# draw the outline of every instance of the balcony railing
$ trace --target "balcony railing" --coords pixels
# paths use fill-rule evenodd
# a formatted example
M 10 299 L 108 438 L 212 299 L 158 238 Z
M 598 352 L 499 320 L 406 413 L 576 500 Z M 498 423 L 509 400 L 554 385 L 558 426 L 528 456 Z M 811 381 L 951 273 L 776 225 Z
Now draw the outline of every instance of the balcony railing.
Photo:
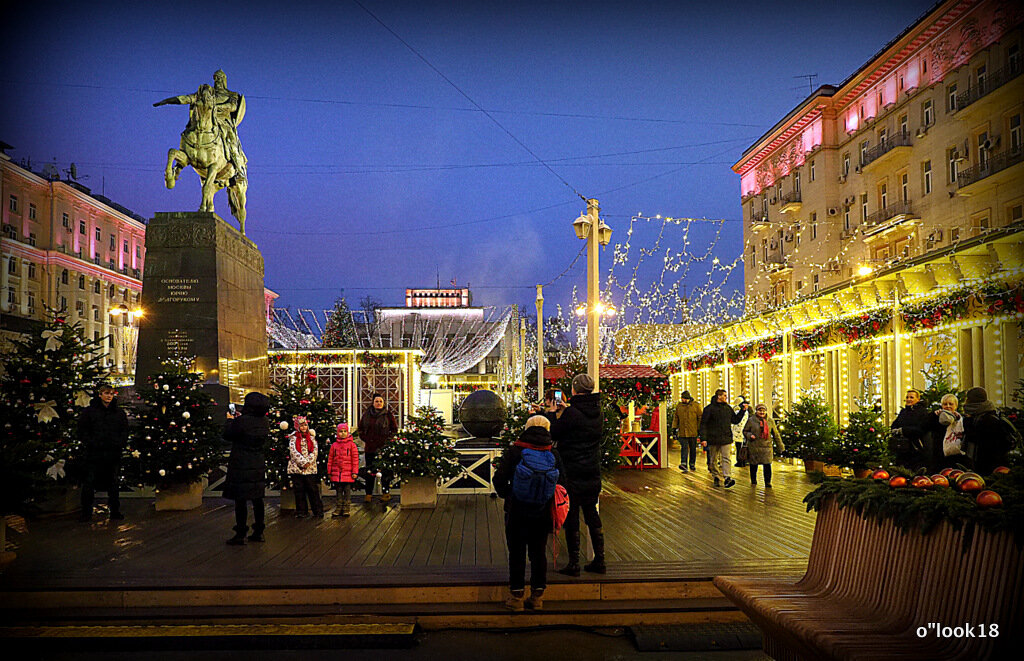
M 783 205 L 791 203 L 801 203 L 801 190 L 794 190 L 786 194 L 781 197 L 780 201 Z
M 1018 60 L 1011 64 L 986 76 L 984 84 L 972 87 L 956 96 L 956 109 L 961 110 L 1014 79 L 1022 73 L 1022 61 Z
M 957 173 L 957 188 L 961 189 L 1008 168 L 1024 160 L 1024 148 L 1018 147 L 1015 149 L 1011 149 L 989 155 L 984 162 L 964 169 Z
M 908 147 L 912 146 L 912 141 L 909 133 L 903 132 L 887 138 L 879 144 L 865 151 L 860 166 L 864 167 L 871 163 L 890 151 L 898 147 Z
M 889 205 L 882 209 L 868 216 L 864 224 L 869 228 L 878 226 L 894 218 L 902 216 L 908 217 L 913 215 L 912 206 L 911 201 L 901 201 Z

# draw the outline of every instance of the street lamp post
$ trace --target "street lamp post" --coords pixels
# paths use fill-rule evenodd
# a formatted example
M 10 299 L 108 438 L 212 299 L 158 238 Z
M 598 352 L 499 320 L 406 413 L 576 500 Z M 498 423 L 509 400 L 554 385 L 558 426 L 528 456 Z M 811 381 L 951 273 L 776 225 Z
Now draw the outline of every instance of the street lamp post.
M 137 345 L 137 329 L 134 322 L 143 316 L 143 311 L 140 307 L 133 310 L 123 304 L 119 304 L 108 311 L 113 318 L 124 315 L 125 320 L 120 329 L 121 358 L 126 374 L 131 374 L 134 368 Z
M 535 302 L 537 314 L 537 330 L 536 334 L 537 338 L 537 383 L 538 401 L 543 401 L 544 393 L 544 374 L 543 308 L 544 300 L 542 290 L 542 285 L 538 284 L 536 287 L 536 298 Z
M 587 343 L 588 373 L 594 381 L 595 392 L 599 390 L 599 350 L 600 346 L 599 329 L 599 321 L 603 308 L 600 302 L 599 246 L 609 244 L 612 229 L 600 220 L 598 199 L 587 199 L 587 214 L 581 214 L 573 224 L 578 239 L 587 239 Z

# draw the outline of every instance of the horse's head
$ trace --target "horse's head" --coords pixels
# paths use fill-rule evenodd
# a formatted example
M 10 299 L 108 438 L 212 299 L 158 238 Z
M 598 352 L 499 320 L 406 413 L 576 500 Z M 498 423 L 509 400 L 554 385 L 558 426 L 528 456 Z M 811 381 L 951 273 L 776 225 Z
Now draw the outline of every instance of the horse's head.
M 204 106 L 212 106 L 214 103 L 215 97 L 213 88 L 207 84 L 202 84 L 199 88 L 197 98 L 199 105 Z

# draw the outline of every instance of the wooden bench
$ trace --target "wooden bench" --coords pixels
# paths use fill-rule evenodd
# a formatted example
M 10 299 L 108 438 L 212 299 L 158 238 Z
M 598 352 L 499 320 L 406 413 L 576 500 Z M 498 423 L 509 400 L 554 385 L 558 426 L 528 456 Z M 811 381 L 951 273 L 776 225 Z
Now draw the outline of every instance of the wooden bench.
M 818 514 L 806 573 L 798 582 L 744 577 L 715 577 L 714 584 L 762 629 L 764 651 L 778 661 L 814 659 L 969 659 L 1010 658 L 1011 641 L 1018 639 L 1024 623 L 1024 557 L 1009 532 L 993 533 L 977 527 L 965 552 L 963 545 L 965 532 L 944 521 L 924 536 L 917 529 L 903 533 L 890 522 L 867 521 L 850 508 L 840 509 L 833 501 L 826 503 Z M 975 636 L 941 637 L 929 624 L 953 628 L 971 624 Z M 991 624 L 998 625 L 999 637 L 989 637 Z M 978 635 L 979 624 L 986 627 L 984 638 Z

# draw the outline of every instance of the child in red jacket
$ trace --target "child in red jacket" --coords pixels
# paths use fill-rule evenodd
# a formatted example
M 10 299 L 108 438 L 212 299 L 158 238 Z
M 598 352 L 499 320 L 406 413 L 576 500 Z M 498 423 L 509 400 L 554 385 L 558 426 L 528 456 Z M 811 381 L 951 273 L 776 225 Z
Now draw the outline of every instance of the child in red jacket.
M 350 432 L 348 423 L 339 423 L 337 427 L 337 436 L 330 449 L 328 464 L 328 477 L 337 493 L 337 503 L 332 517 L 346 517 L 350 516 L 351 494 L 351 488 L 359 469 L 359 451 Z

